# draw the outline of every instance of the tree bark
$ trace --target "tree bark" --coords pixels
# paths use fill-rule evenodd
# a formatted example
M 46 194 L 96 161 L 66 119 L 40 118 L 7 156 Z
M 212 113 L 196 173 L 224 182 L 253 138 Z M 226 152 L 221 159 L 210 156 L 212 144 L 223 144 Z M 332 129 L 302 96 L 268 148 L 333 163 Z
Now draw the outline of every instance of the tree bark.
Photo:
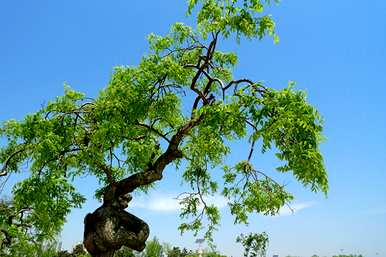
M 110 257 L 114 256 L 115 251 L 119 250 L 123 245 L 137 251 L 142 251 L 145 247 L 145 243 L 149 235 L 149 227 L 143 220 L 124 210 L 127 206 L 129 201 L 131 200 L 131 196 L 119 196 L 113 199 L 109 198 L 93 213 L 86 215 L 85 220 L 84 236 L 83 243 L 89 253 L 94 257 Z M 112 188 L 105 193 L 111 194 L 115 191 L 113 186 Z
M 112 252 L 106 252 L 95 255 L 92 257 L 113 257 L 115 253 L 115 251 L 110 251 Z

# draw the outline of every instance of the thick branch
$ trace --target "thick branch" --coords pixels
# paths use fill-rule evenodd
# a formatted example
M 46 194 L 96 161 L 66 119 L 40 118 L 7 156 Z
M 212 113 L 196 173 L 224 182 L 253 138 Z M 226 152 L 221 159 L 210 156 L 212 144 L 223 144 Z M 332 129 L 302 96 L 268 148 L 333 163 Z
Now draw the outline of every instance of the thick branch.
M 179 129 L 176 133 L 171 139 L 167 149 L 164 153 L 160 155 L 153 165 L 146 170 L 132 175 L 114 184 L 117 189 L 116 196 L 125 194 L 129 193 L 133 191 L 138 187 L 150 184 L 154 182 L 162 179 L 162 173 L 166 166 L 172 162 L 172 161 L 182 157 L 182 152 L 178 148 L 182 140 L 195 126 L 201 122 L 202 118 L 203 117 L 199 116 L 193 119 L 192 119 Z
M 204 63 L 200 66 L 201 59 L 200 59 L 198 64 L 196 67 L 198 70 L 194 77 L 193 76 L 192 82 L 190 88 L 192 91 L 196 92 L 198 96 L 193 106 L 193 110 L 197 108 L 198 102 L 198 98 L 202 100 L 204 104 L 208 104 L 208 102 L 203 92 L 202 92 L 196 88 L 196 86 L 197 82 L 201 75 L 205 70 L 213 56 L 215 49 L 217 41 L 217 35 L 216 35 L 210 44 L 206 55 L 204 61 Z

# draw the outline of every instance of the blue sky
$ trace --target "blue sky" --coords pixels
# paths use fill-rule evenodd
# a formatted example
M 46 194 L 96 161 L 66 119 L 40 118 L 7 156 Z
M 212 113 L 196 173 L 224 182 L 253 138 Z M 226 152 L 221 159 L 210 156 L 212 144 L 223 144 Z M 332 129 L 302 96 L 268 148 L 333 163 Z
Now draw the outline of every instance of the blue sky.
M 289 80 L 297 81 L 297 88 L 307 90 L 309 101 L 318 108 L 324 119 L 326 140 L 321 147 L 329 175 L 330 189 L 327 199 L 321 194 L 312 194 L 288 176 L 282 178 L 297 197 L 293 205 L 297 210 L 293 215 L 284 209 L 279 217 L 264 217 L 253 214 L 249 227 L 234 226 L 226 207 L 221 208 L 223 215 L 222 224 L 215 238 L 219 250 L 228 255 L 241 256 L 241 248 L 234 241 L 235 234 L 249 231 L 267 231 L 270 237 L 269 254 L 309 256 L 315 254 L 329 256 L 340 252 L 351 253 L 361 253 L 368 257 L 386 256 L 386 21 L 386 2 L 378 0 L 368 2 L 353 0 L 333 1 L 329 0 L 284 1 L 272 10 L 281 40 L 277 46 L 271 40 L 255 41 L 244 41 L 239 45 L 229 42 L 222 42 L 221 48 L 236 51 L 239 55 L 239 63 L 236 71 L 237 75 L 265 81 L 268 86 L 278 88 L 285 87 Z M 118 0 L 49 1 L 3 0 L 0 5 L 0 122 L 12 118 L 21 118 L 26 114 L 36 110 L 44 103 L 63 92 L 63 83 L 67 82 L 74 88 L 94 97 L 105 86 L 112 72 L 113 67 L 119 65 L 135 65 L 147 50 L 146 35 L 152 32 L 164 35 L 174 21 L 187 21 L 185 14 L 185 1 L 167 0 L 160 1 Z M 194 238 L 190 235 L 180 236 L 177 230 L 178 222 L 178 211 L 172 199 L 180 192 L 179 176 L 172 166 L 165 171 L 165 178 L 150 195 L 137 197 L 130 210 L 149 222 L 153 234 L 162 240 L 180 246 L 194 247 Z M 79 190 L 90 199 L 81 210 L 74 210 L 69 217 L 62 234 L 63 246 L 69 248 L 76 242 L 81 241 L 83 216 L 97 207 L 98 203 L 92 199 L 92 190 L 97 187 L 94 178 L 83 178 L 76 181 Z M 271 173 L 277 164 L 269 155 L 256 157 L 255 164 Z M 232 158 L 236 159 L 243 150 L 242 145 L 235 144 Z M 224 205 L 221 198 L 212 199 L 220 208 Z M 19 178 L 11 177 L 10 184 Z

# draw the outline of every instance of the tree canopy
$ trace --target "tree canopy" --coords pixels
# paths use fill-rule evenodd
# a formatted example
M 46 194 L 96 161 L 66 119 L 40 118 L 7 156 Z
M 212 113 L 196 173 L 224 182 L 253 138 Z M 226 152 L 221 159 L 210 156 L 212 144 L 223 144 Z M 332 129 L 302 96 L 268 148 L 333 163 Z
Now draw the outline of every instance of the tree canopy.
M 251 39 L 269 36 L 278 41 L 273 20 L 263 9 L 272 3 L 268 0 L 189 0 L 188 14 L 197 16 L 197 23 L 195 28 L 176 22 L 166 36 L 150 34 L 148 38 L 150 53 L 142 58 L 137 66 L 117 66 L 108 84 L 94 100 L 66 85 L 63 95 L 51 101 L 35 113 L 29 114 L 22 120 L 7 120 L 0 126 L 0 134 L 7 142 L 0 148 L 1 176 L 20 172 L 23 165 L 28 164 L 30 176 L 13 187 L 13 205 L 18 211 L 29 207 L 28 218 L 33 225 L 36 233 L 47 239 L 54 238 L 60 230 L 71 208 L 80 208 L 85 200 L 72 183 L 74 178 L 86 175 L 95 176 L 103 186 L 95 193 L 99 198 L 114 197 L 138 190 L 146 190 L 155 182 L 162 179 L 164 168 L 172 163 L 181 170 L 184 182 L 191 187 L 191 192 L 180 195 L 182 225 L 180 231 L 191 230 L 197 232 L 205 228 L 205 237 L 211 240 L 213 231 L 219 223 L 220 213 L 217 207 L 206 203 L 205 196 L 213 194 L 221 194 L 229 200 L 229 206 L 236 223 L 248 223 L 248 214 L 254 212 L 275 216 L 283 205 L 294 198 L 283 185 L 274 180 L 265 172 L 259 170 L 251 164 L 257 145 L 261 145 L 260 151 L 274 150 L 282 165 L 277 168 L 278 173 L 292 172 L 296 179 L 313 191 L 328 192 L 327 176 L 319 147 L 322 137 L 322 120 L 316 109 L 307 102 L 305 92 L 295 90 L 293 81 L 283 89 L 274 89 L 257 80 L 246 78 L 234 78 L 233 70 L 237 62 L 237 53 L 218 51 L 218 46 L 224 40 L 234 36 L 238 40 L 243 37 Z M 248 140 L 249 154 L 232 165 L 225 165 L 224 159 L 233 152 L 229 142 Z M 212 170 L 218 168 L 223 169 L 223 182 L 212 178 Z M 106 193 L 112 184 L 115 188 L 114 195 L 110 196 Z

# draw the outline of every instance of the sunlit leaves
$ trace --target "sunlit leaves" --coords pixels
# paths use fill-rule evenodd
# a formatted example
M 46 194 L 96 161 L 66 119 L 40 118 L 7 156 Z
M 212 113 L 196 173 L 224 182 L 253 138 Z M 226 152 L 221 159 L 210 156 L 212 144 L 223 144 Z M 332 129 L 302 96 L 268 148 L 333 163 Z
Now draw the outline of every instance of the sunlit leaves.
M 201 5 L 197 15 L 197 23 L 203 34 L 220 32 L 224 37 L 228 37 L 232 34 L 235 33 L 238 40 L 242 36 L 249 38 L 257 38 L 262 39 L 265 35 L 273 36 L 275 42 L 279 42 L 275 32 L 275 24 L 271 16 L 262 14 L 264 10 L 264 6 L 270 5 L 270 1 L 256 0 L 245 0 L 241 1 L 237 0 L 191 0 L 189 3 L 188 14 L 191 14 L 194 7 L 200 3 Z
M 14 205 L 14 201 L 1 199 L 0 202 L 0 256 L 9 257 L 23 257 L 27 256 L 36 257 L 52 257 L 56 252 L 57 248 L 57 244 L 55 244 L 55 239 L 51 240 L 48 239 L 44 231 L 37 230 L 34 225 L 35 220 L 32 214 L 32 209 L 25 205 L 23 208 Z M 52 238 L 52 234 L 48 236 Z
M 268 246 L 268 235 L 264 232 L 259 234 L 255 233 L 251 233 L 247 235 L 245 235 L 241 234 L 241 235 L 237 237 L 236 242 L 238 242 L 242 244 L 244 248 L 244 257 L 265 257 Z
M 47 238 L 48 237 L 52 239 L 60 230 L 67 215 L 73 207 L 79 207 L 85 200 L 80 194 L 76 193 L 75 188 L 71 185 L 63 178 L 54 174 L 46 174 L 42 176 L 33 176 L 17 184 L 14 190 L 14 200 L 17 207 L 21 209 L 26 206 L 32 209 L 29 219 L 33 222 L 35 229 Z
M 321 119 L 317 111 L 310 105 L 306 101 L 304 92 L 300 91 L 293 91 L 292 86 L 280 91 L 273 90 L 262 98 L 261 107 L 254 118 L 255 122 L 260 121 L 261 127 L 257 134 L 263 141 L 263 152 L 271 147 L 271 143 L 274 143 L 279 152 L 276 156 L 287 163 L 277 169 L 281 172 L 292 170 L 297 179 L 306 185 L 310 185 L 313 191 L 321 190 L 326 193 L 328 188 L 327 185 L 327 178 L 321 154 L 318 148 L 322 138 L 321 131 L 322 133 Z
M 230 212 L 235 216 L 235 223 L 248 223 L 248 214 L 254 212 L 266 215 L 273 215 L 277 214 L 282 206 L 293 199 L 292 195 L 287 192 L 284 187 L 273 180 L 262 172 L 255 170 L 253 166 L 247 161 L 238 162 L 233 169 L 225 169 L 224 178 L 225 184 L 222 194 L 229 199 Z

